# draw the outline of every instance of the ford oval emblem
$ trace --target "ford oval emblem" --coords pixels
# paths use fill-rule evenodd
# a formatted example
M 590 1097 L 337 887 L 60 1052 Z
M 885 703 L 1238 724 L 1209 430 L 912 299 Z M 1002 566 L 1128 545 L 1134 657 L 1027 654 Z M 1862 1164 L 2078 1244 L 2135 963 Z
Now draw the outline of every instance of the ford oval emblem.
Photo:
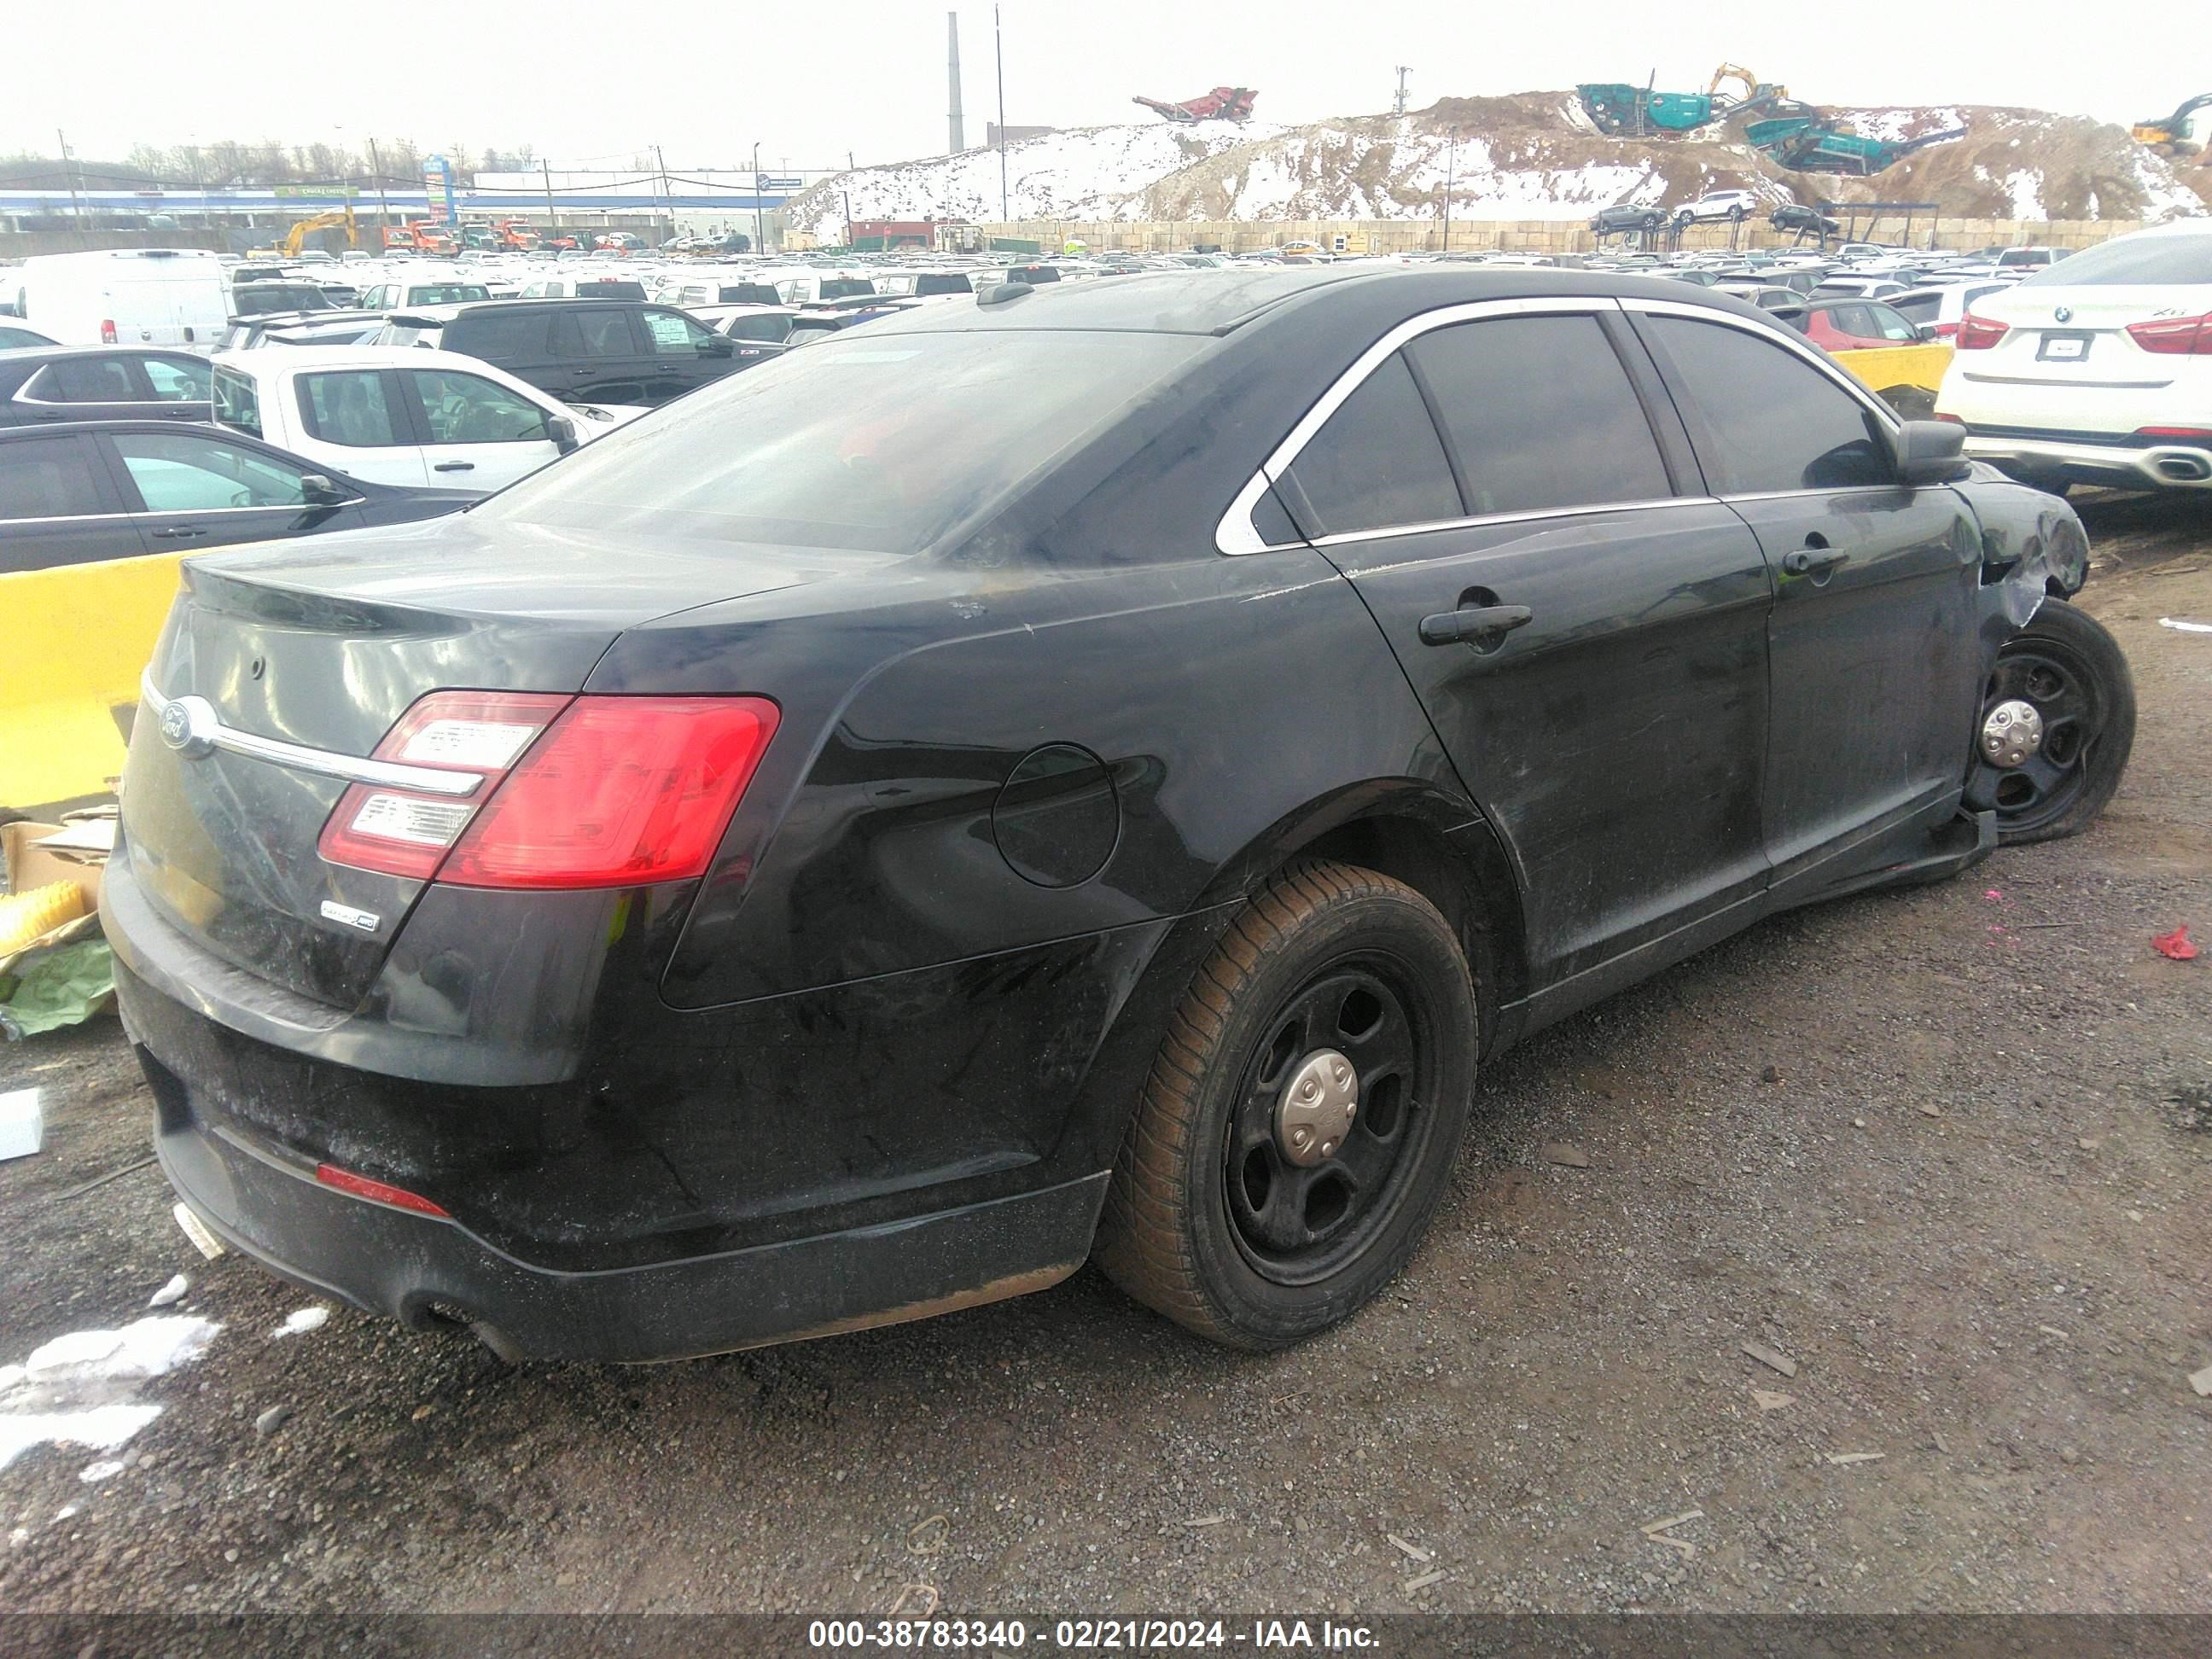
M 2073 315 L 2072 308 L 2063 305 L 2055 307 L 2053 314 L 2054 320 L 2061 324 L 2070 322 Z
M 172 701 L 162 708 L 159 720 L 159 732 L 166 745 L 186 757 L 195 758 L 210 753 L 214 747 L 213 733 L 218 723 L 212 706 L 198 697 L 186 696 Z

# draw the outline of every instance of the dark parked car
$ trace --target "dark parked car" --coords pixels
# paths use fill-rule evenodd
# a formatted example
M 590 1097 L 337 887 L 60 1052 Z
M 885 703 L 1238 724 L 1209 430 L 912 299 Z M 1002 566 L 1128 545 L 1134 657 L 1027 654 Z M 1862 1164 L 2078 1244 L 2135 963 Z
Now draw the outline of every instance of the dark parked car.
M 0 351 L 0 428 L 100 420 L 155 418 L 203 422 L 211 419 L 211 371 L 208 358 L 186 352 L 144 348 L 47 346 Z
M 125 1024 L 151 1082 L 161 1165 L 208 1229 L 294 1279 L 425 1327 L 471 1328 L 502 1353 L 666 1358 L 915 1317 L 1047 1286 L 1093 1255 L 1133 1295 L 1200 1333 L 1252 1349 L 1297 1340 L 1357 1310 L 1405 1263 L 1447 1187 L 1479 1061 L 1783 907 L 1963 869 L 1997 845 L 2079 830 L 2117 786 L 2134 722 L 2126 665 L 2100 628 L 2067 604 L 2088 552 L 2071 508 L 1963 461 L 1955 425 L 1903 423 L 1822 354 L 1748 307 L 1666 282 L 1538 269 L 1342 266 L 1064 285 L 884 318 L 616 433 L 448 521 L 347 542 L 343 560 L 269 547 L 194 562 L 146 678 L 101 902 Z
M 426 346 L 476 356 L 564 399 L 626 405 L 659 405 L 758 361 L 738 356 L 735 343 L 673 307 L 599 300 L 525 299 L 412 311 L 394 316 L 370 343 Z
M 1622 204 L 1603 207 L 1589 221 L 1589 228 L 1600 237 L 1634 234 L 1648 237 L 1667 229 L 1671 217 L 1664 209 Z
M 458 511 L 481 493 L 386 486 L 331 472 L 313 462 L 234 433 L 161 421 L 133 420 L 0 431 L 0 574 L 161 552 L 191 552 L 224 545 L 410 522 Z
M 1768 215 L 1770 225 L 1776 229 L 1798 232 L 1801 239 L 1806 234 L 1812 234 L 1824 240 L 1838 234 L 1842 228 L 1841 222 L 1814 208 L 1801 204 L 1785 204 L 1775 207 Z

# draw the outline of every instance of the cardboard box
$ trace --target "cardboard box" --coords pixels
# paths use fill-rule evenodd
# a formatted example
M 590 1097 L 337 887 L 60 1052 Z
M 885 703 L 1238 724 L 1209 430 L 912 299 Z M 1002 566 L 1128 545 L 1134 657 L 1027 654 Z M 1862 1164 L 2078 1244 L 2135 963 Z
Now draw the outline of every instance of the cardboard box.
M 32 951 L 92 935 L 100 929 L 97 905 L 104 866 L 112 851 L 117 819 L 112 811 L 70 815 L 61 825 L 22 821 L 0 826 L 0 858 L 4 858 L 7 891 L 14 894 L 61 882 L 74 883 L 84 896 L 85 914 L 45 933 L 0 961 L 0 974 L 4 974 L 16 960 Z

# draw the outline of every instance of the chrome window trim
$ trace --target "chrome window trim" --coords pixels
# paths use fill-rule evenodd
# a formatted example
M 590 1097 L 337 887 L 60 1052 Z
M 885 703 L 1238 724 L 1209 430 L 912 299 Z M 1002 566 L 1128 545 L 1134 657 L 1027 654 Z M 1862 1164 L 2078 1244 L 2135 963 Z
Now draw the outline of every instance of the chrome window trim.
M 142 696 L 159 724 L 173 707 L 182 706 L 188 724 L 186 742 L 202 742 L 211 748 L 291 769 L 351 782 L 398 787 L 450 798 L 471 796 L 483 783 L 483 775 L 342 755 L 258 736 L 227 725 L 205 699 L 188 696 L 170 700 L 158 690 L 148 669 L 142 676 Z
M 1553 295 L 1463 302 L 1433 309 L 1399 323 L 1370 345 L 1318 398 L 1239 492 L 1215 528 L 1214 546 L 1224 555 L 1237 556 L 1309 544 L 1267 544 L 1261 539 L 1250 516 L 1266 487 L 1283 477 L 1309 441 L 1379 365 L 1407 343 L 1428 332 L 1462 323 L 1502 316 L 1535 314 L 1598 314 L 1620 309 L 1620 301 L 1612 296 Z M 1407 533 L 1411 527 L 1393 527 L 1380 531 L 1344 533 L 1345 537 Z M 1342 538 L 1323 538 L 1315 546 Z M 1442 528 L 1442 522 L 1422 527 Z
M 137 516 L 122 509 L 84 514 L 45 515 L 30 518 L 0 518 L 0 530 L 19 526 L 66 525 L 88 526 L 105 520 L 115 520 L 120 525 L 129 525 Z
M 1310 544 L 1316 547 L 1326 547 L 1437 532 L 1501 526 L 1521 522 L 1588 516 L 1607 513 L 1697 506 L 1711 507 L 1728 498 L 1701 495 L 1579 504 L 1553 508 L 1518 510 L 1325 536 Z

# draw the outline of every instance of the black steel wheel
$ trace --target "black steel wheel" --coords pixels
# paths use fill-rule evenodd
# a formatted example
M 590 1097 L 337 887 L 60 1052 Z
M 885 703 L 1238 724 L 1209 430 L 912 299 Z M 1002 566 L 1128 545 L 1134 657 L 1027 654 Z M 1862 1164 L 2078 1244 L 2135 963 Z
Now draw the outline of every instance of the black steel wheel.
M 1297 1285 L 1320 1280 L 1369 1245 L 1402 1200 L 1436 1121 L 1425 1103 L 1433 1094 L 1437 1056 L 1401 983 L 1404 966 L 1384 957 L 1351 959 L 1317 975 L 1279 1007 L 1240 1080 L 1238 1103 L 1226 1126 L 1222 1167 L 1225 1198 L 1238 1247 L 1258 1273 L 1278 1283 Z M 1311 1122 L 1285 1122 L 1304 1106 Z
M 1964 802 L 1970 810 L 1996 811 L 2001 842 L 2017 844 L 2063 837 L 2087 829 L 2116 792 L 2130 752 L 2136 724 L 2135 695 L 2124 654 L 2103 626 L 2064 601 L 2045 599 L 2029 624 L 2001 648 L 1984 691 Z
M 1110 1186 L 1096 1251 L 1102 1267 L 1132 1296 L 1205 1336 L 1249 1350 L 1284 1346 L 1336 1323 L 1368 1301 L 1403 1267 L 1441 1200 L 1469 1107 L 1478 1030 L 1474 988 L 1459 942 L 1443 915 L 1411 887 L 1374 872 L 1337 863 L 1297 864 L 1272 878 L 1228 929 L 1172 1016 Z

